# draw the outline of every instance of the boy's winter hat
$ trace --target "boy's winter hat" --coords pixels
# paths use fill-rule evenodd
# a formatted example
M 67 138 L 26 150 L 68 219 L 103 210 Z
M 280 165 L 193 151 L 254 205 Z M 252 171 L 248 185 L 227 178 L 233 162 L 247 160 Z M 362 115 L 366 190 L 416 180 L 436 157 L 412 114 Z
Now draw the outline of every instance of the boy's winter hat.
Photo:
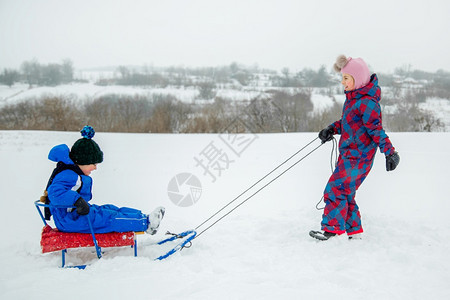
M 87 165 L 101 163 L 103 160 L 103 153 L 98 145 L 92 138 L 95 134 L 94 129 L 90 126 L 85 126 L 81 131 L 82 138 L 76 141 L 72 147 L 69 156 L 74 163 L 78 165 Z
M 367 65 L 362 58 L 354 58 L 348 57 L 347 59 L 345 55 L 338 56 L 334 65 L 335 72 L 340 72 L 343 74 L 345 73 L 350 75 L 354 78 L 355 82 L 355 89 L 358 89 L 368 84 L 370 80 L 370 76 L 371 74 Z

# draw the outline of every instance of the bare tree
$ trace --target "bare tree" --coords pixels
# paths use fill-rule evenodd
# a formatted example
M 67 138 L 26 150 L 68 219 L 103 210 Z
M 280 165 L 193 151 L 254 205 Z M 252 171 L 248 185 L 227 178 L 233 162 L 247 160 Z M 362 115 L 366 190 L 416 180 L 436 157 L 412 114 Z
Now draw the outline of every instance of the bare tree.
M 41 74 L 41 67 L 37 60 L 35 59 L 34 59 L 30 61 L 26 61 L 22 63 L 21 68 L 23 74 L 26 80 L 30 87 L 31 88 L 33 84 L 38 84 L 40 80 Z
M 1 74 L 0 75 L 0 82 L 1 82 L 10 87 L 16 82 L 20 80 L 20 74 L 17 70 L 11 69 L 4 69 L 3 73 Z

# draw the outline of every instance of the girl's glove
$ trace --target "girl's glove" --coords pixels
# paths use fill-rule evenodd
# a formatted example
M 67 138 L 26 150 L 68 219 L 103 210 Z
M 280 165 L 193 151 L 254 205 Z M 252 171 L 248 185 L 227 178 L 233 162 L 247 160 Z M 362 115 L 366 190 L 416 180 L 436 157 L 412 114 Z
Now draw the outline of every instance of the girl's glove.
M 318 135 L 322 142 L 322 144 L 326 142 L 331 140 L 333 137 L 334 131 L 332 126 L 328 126 L 328 127 L 320 131 Z
M 399 163 L 400 159 L 400 158 L 397 152 L 394 152 L 393 154 L 386 156 L 386 169 L 387 171 L 391 171 L 395 169 Z
M 74 204 L 74 205 L 76 208 L 77 213 L 80 215 L 86 215 L 89 213 L 90 209 L 89 205 L 81 196 Z

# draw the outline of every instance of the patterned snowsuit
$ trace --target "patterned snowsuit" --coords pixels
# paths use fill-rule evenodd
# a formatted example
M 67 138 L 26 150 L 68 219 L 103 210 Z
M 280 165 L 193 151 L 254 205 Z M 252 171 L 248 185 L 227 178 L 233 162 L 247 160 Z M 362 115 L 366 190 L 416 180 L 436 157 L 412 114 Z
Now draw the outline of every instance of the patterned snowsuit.
M 48 188 L 48 195 L 50 202 L 50 209 L 56 226 L 60 231 L 67 232 L 73 232 L 88 233 L 90 232 L 87 220 L 84 216 L 80 216 L 74 209 L 60 208 L 54 207 L 58 205 L 71 206 L 81 197 L 86 201 L 92 200 L 92 180 L 91 176 L 79 175 L 73 170 L 64 170 L 55 176 L 51 184 Z M 91 220 L 93 227 L 95 233 L 119 232 L 134 231 L 145 231 L 149 224 L 148 217 L 139 210 L 125 207 L 120 208 L 113 205 L 101 205 L 89 204 L 90 210 L 88 215 Z M 69 157 L 69 149 L 67 145 L 62 144 L 52 148 L 49 154 L 49 159 L 56 162 L 62 162 L 68 165 L 74 165 L 73 161 Z
M 378 147 L 386 155 L 393 154 L 395 150 L 391 143 L 382 126 L 381 113 L 379 102 L 381 93 L 376 74 L 372 74 L 369 84 L 359 89 L 345 92 L 346 98 L 341 119 L 331 125 L 335 134 L 341 134 L 339 145 L 339 156 L 336 168 L 329 180 L 324 192 L 325 207 L 321 225 L 322 230 L 334 233 L 341 234 L 346 232 L 350 235 L 362 232 L 360 212 L 354 198 L 357 190 L 369 173 L 373 164 L 375 154 Z

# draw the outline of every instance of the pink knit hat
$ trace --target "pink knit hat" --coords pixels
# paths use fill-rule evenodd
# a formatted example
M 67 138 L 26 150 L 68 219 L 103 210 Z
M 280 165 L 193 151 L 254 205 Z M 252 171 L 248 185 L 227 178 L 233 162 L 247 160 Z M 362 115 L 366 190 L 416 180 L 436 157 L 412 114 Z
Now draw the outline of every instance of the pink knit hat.
M 337 59 L 334 65 L 334 69 L 338 72 L 345 73 L 350 75 L 354 78 L 355 82 L 355 89 L 358 89 L 368 84 L 370 80 L 370 76 L 371 74 L 367 65 L 362 58 L 357 58 L 354 59 L 350 57 L 346 58 L 344 55 L 340 55 Z

